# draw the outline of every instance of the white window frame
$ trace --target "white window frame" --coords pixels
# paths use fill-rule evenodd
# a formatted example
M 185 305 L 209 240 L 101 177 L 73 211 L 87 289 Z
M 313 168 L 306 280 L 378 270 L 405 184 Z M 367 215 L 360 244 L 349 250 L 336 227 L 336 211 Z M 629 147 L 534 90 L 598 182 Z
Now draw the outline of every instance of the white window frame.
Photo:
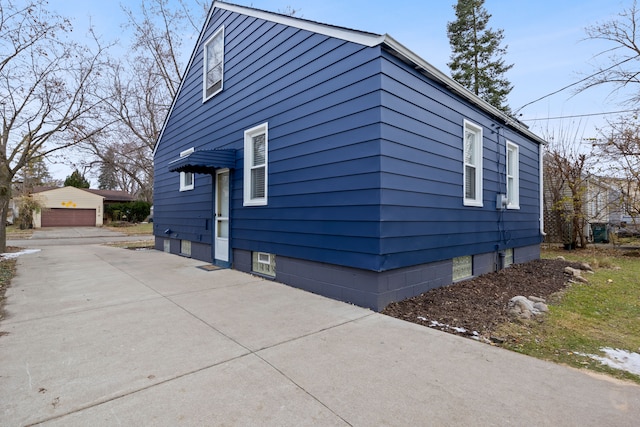
M 465 206 L 483 207 L 483 136 L 482 127 L 464 119 L 463 136 L 463 202 Z M 467 197 L 467 171 L 468 167 L 474 168 L 475 180 L 475 197 L 471 198 Z M 472 148 L 474 150 L 473 155 L 475 159 L 475 163 L 467 163 L 467 133 L 474 133 L 476 142 Z
M 203 103 L 223 90 L 224 82 L 224 53 L 225 49 L 224 36 L 224 26 L 222 26 L 204 43 L 203 56 Z M 222 59 L 220 63 L 216 64 L 221 66 L 220 87 L 211 93 L 207 94 L 208 90 L 207 81 L 208 67 L 208 59 L 207 48 L 209 44 L 213 43 L 216 38 L 222 37 Z
M 180 172 L 180 184 L 179 189 L 182 193 L 182 191 L 188 191 L 194 189 L 195 177 L 192 172 Z M 191 147 L 190 149 L 182 151 L 180 154 L 180 158 L 187 156 L 195 151 L 194 147 Z M 188 183 L 189 179 L 190 176 L 190 183 Z
M 244 131 L 244 170 L 243 179 L 244 195 L 243 206 L 254 206 L 267 205 L 268 187 L 268 152 L 269 154 L 268 122 Z M 252 170 L 264 169 L 264 197 L 252 197 Z M 264 133 L 265 141 L 264 163 L 259 165 L 253 165 L 253 159 L 254 155 L 253 148 L 253 138 Z
M 511 142 L 507 141 L 506 148 L 506 165 L 507 187 L 507 201 L 508 199 L 507 209 L 520 209 L 519 202 L 519 146 Z M 515 164 L 512 166 L 509 161 L 509 152 L 513 153 Z M 511 187 L 514 191 L 509 191 Z M 510 183 L 510 182 L 514 183 L 510 186 Z

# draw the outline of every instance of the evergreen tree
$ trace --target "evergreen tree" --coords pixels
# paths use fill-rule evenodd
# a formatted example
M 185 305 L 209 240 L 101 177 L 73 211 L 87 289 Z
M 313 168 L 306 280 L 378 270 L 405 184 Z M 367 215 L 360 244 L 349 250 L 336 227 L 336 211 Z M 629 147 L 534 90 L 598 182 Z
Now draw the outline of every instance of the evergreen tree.
M 64 182 L 64 186 L 70 186 L 78 188 L 90 188 L 90 184 L 82 174 L 76 169 L 71 175 L 66 178 Z
M 117 169 L 115 159 L 115 154 L 113 148 L 108 148 L 103 157 L 102 158 L 102 162 L 100 166 L 100 170 L 98 180 L 98 188 L 102 190 L 114 190 L 118 189 Z
M 474 93 L 492 105 L 509 114 L 510 110 L 505 99 L 512 89 L 511 84 L 504 75 L 513 65 L 506 65 L 502 58 L 506 53 L 507 47 L 500 46 L 504 37 L 502 29 L 496 30 L 487 27 L 491 15 L 483 8 L 484 0 L 459 0 L 454 7 L 456 16 L 456 20 L 447 24 L 447 32 L 452 50 L 451 60 L 448 64 L 453 78 Z
M 26 163 L 26 165 L 21 170 L 16 173 L 16 179 L 20 184 L 20 194 L 28 194 L 34 187 L 43 186 L 57 186 L 56 182 L 52 177 L 50 173 L 43 157 L 35 157 Z

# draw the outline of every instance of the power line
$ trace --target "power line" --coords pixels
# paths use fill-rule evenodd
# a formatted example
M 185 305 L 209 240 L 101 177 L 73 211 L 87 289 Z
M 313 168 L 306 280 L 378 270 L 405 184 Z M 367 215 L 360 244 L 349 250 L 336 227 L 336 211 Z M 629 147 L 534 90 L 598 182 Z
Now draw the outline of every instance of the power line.
M 607 68 L 599 71 L 580 80 L 563 87 L 548 94 L 538 98 L 534 100 L 523 105 L 519 108 L 514 111 L 513 115 L 515 115 L 525 107 L 556 94 L 581 83 L 594 77 L 599 74 L 603 73 L 610 70 L 631 60 L 638 58 L 639 54 L 638 56 L 630 57 Z
M 575 118 L 604 115 L 617 114 L 630 112 L 634 112 L 639 111 L 636 109 L 629 110 L 624 110 L 608 112 L 592 113 L 583 114 L 575 115 L 561 116 L 541 118 L 523 119 L 518 119 L 524 122 L 529 121 L 552 120 L 560 119 Z

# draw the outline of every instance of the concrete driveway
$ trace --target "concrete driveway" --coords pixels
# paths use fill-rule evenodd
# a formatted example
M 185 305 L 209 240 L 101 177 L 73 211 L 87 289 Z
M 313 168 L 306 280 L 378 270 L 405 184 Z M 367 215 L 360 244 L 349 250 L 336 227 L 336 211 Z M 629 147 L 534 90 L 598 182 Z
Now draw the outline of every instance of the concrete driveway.
M 137 240 L 151 239 L 153 236 L 131 236 L 102 227 L 52 227 L 48 228 L 41 228 L 33 230 L 33 234 L 29 239 L 19 240 L 7 240 L 8 246 L 29 247 L 31 248 L 36 247 L 66 245 L 84 245 L 94 243 L 102 243 Z
M 635 426 L 640 416 L 640 387 L 530 358 L 463 338 L 393 319 L 376 313 L 231 270 L 204 271 L 198 261 L 154 251 L 134 251 L 98 245 L 44 246 L 41 252 L 19 257 L 17 276 L 7 293 L 6 316 L 0 327 L 0 385 L 0 425 L 93 426 L 129 425 L 190 426 L 347 426 L 470 425 Z

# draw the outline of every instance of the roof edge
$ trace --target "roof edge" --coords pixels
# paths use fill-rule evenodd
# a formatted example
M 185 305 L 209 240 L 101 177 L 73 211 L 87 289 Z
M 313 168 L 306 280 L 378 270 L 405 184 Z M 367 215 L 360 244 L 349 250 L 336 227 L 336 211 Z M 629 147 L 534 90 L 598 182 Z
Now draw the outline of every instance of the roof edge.
M 507 125 L 524 134 L 538 143 L 544 145 L 548 145 L 546 141 L 531 131 L 523 124 L 516 119 L 505 113 L 473 93 L 456 81 L 406 47 L 389 35 L 385 33 L 382 44 L 397 53 L 400 58 L 415 64 L 417 69 L 442 84 L 450 90 L 464 98 L 488 113 L 496 117 L 502 121 Z
M 317 33 L 370 47 L 378 45 L 384 40 L 385 36 L 377 34 L 341 27 L 300 18 L 262 10 L 250 7 L 242 6 L 219 1 L 214 1 L 214 7 L 216 8 L 238 13 L 257 18 Z

